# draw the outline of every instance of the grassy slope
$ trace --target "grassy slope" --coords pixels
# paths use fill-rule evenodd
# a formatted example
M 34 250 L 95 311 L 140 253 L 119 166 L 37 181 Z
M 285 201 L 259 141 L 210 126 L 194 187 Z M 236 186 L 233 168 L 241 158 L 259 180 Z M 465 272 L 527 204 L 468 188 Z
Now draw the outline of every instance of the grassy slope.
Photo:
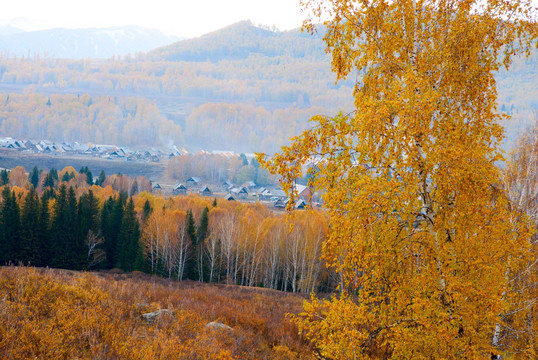
M 2 267 L 0 274 L 0 358 L 73 359 L 232 359 L 312 359 L 309 349 L 298 337 L 297 330 L 284 315 L 289 312 L 296 313 L 301 310 L 302 297 L 270 290 L 171 281 L 141 274 L 128 274 L 79 273 L 70 271 L 16 267 Z M 169 309 L 173 315 L 163 314 L 150 323 L 142 319 L 141 314 L 160 309 Z M 232 331 L 211 329 L 205 326 L 210 321 L 222 322 L 232 327 Z

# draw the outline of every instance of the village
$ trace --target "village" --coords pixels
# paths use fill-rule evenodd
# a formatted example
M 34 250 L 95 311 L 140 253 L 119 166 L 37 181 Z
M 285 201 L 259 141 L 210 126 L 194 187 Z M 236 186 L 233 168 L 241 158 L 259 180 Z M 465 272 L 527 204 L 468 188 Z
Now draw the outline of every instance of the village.
M 290 199 L 283 190 L 264 187 L 258 187 L 254 182 L 249 181 L 237 186 L 229 181 L 225 181 L 214 190 L 210 185 L 205 185 L 199 177 L 190 177 L 185 184 L 181 183 L 176 184 L 171 191 L 172 195 L 185 195 L 195 193 L 207 197 L 223 197 L 229 201 L 246 201 L 250 202 L 257 201 L 273 204 L 274 208 L 279 209 L 285 209 L 290 201 Z M 297 210 L 303 210 L 308 204 L 319 206 L 318 202 L 312 202 L 311 191 L 306 185 L 295 184 L 296 197 L 293 208 Z M 170 193 L 170 190 L 158 183 L 153 185 L 153 192 L 165 195 Z
M 190 154 L 186 149 L 173 146 L 169 148 L 146 148 L 132 149 L 115 145 L 89 144 L 83 144 L 76 142 L 55 142 L 47 140 L 24 140 L 11 137 L 0 138 L 0 148 L 16 151 L 27 154 L 37 154 L 57 158 L 67 158 L 72 157 L 145 163 L 161 163 L 178 156 L 184 156 Z M 229 201 L 237 201 L 250 202 L 259 201 L 273 206 L 274 210 L 284 210 L 287 206 L 290 199 L 283 190 L 275 186 L 258 186 L 254 181 L 247 181 L 238 185 L 226 180 L 220 184 L 204 182 L 200 177 L 191 176 L 184 183 L 180 182 L 173 184 L 157 181 L 152 181 L 152 192 L 162 195 L 177 195 L 198 194 L 202 196 L 224 198 Z M 319 206 L 318 202 L 312 202 L 313 198 L 309 188 L 305 185 L 295 184 L 296 199 L 292 207 L 299 210 L 304 208 L 309 204 L 313 206 Z M 212 155 L 219 155 L 236 156 L 232 152 L 214 151 Z M 248 157 L 254 157 L 250 153 Z

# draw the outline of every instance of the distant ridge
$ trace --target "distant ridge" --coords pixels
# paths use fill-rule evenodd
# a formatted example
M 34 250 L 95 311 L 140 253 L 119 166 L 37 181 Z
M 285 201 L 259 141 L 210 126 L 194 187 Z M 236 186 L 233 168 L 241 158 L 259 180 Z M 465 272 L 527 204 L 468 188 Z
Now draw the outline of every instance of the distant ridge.
M 13 56 L 32 56 L 37 55 L 55 58 L 77 59 L 88 58 L 109 58 L 113 56 L 124 56 L 128 54 L 144 53 L 152 49 L 178 41 L 177 37 L 167 36 L 159 31 L 135 26 L 122 27 L 79 29 L 55 29 L 27 32 L 11 27 L 0 27 L 0 51 Z
M 260 27 L 255 26 L 249 21 L 242 21 L 218 30 L 196 38 L 179 41 L 170 45 L 159 48 L 149 52 L 147 57 L 157 60 L 203 62 L 203 61 L 238 60 L 246 59 L 252 54 L 258 54 L 268 57 L 275 57 L 284 56 L 294 58 L 322 58 L 326 56 L 324 52 L 325 45 L 322 40 L 323 30 L 312 36 L 307 33 L 303 33 L 298 29 L 282 32 L 273 31 Z

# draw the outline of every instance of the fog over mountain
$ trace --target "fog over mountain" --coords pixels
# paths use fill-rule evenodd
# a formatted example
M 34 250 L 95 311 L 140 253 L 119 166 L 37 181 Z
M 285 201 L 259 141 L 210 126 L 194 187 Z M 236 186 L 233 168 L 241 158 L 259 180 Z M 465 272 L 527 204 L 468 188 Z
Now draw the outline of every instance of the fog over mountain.
M 308 119 L 317 114 L 332 116 L 341 111 L 348 114 L 353 108 L 353 86 L 358 77 L 354 74 L 336 83 L 329 56 L 324 51 L 325 45 L 322 39 L 325 32 L 321 26 L 313 36 L 299 30 L 279 31 L 243 21 L 196 38 L 174 41 L 139 28 L 43 31 L 31 33 L 20 32 L 15 28 L 0 28 L 0 90 L 0 136 L 127 145 L 159 146 L 173 144 L 190 150 L 230 150 L 238 152 L 276 152 L 293 137 L 309 126 Z M 515 58 L 510 71 L 501 70 L 496 74 L 499 110 L 512 116 L 511 120 L 505 122 L 506 132 L 505 148 L 509 148 L 538 114 L 537 77 L 538 51 L 532 51 L 530 58 Z M 59 49 L 44 56 L 21 54 L 14 58 L 17 48 L 31 47 L 28 42 L 13 40 L 39 34 L 44 39 L 33 44 Z M 137 54 L 132 57 L 110 57 L 129 47 L 134 50 L 124 51 Z M 157 40 L 164 43 L 144 52 L 139 51 Z M 5 38 L 14 42 L 9 46 L 5 44 Z
M 168 36 L 157 30 L 143 28 L 138 26 L 116 27 L 98 29 L 94 28 L 86 29 L 65 29 L 61 28 L 37 31 L 24 31 L 11 26 L 0 27 L 0 51 L 14 56 L 32 56 L 36 55 L 57 58 L 77 59 L 88 58 L 109 58 L 113 56 L 132 54 L 148 51 L 152 49 L 173 43 L 180 39 L 173 36 Z

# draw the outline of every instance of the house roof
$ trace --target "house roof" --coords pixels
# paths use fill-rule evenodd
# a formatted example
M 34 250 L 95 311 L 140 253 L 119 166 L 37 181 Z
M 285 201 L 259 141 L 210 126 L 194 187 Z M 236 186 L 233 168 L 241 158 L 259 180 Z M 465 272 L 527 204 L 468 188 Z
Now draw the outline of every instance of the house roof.
M 298 194 L 300 194 L 304 192 L 304 191 L 308 189 L 308 187 L 303 185 L 297 184 L 294 185 L 294 190 L 296 190 Z
M 295 203 L 294 208 L 297 209 L 303 209 L 305 208 L 307 204 L 306 203 L 303 199 L 300 199 Z
M 234 188 L 230 190 L 232 194 L 233 193 L 238 194 L 242 193 L 244 194 L 248 194 L 248 192 L 246 188 L 244 187 L 238 187 Z

